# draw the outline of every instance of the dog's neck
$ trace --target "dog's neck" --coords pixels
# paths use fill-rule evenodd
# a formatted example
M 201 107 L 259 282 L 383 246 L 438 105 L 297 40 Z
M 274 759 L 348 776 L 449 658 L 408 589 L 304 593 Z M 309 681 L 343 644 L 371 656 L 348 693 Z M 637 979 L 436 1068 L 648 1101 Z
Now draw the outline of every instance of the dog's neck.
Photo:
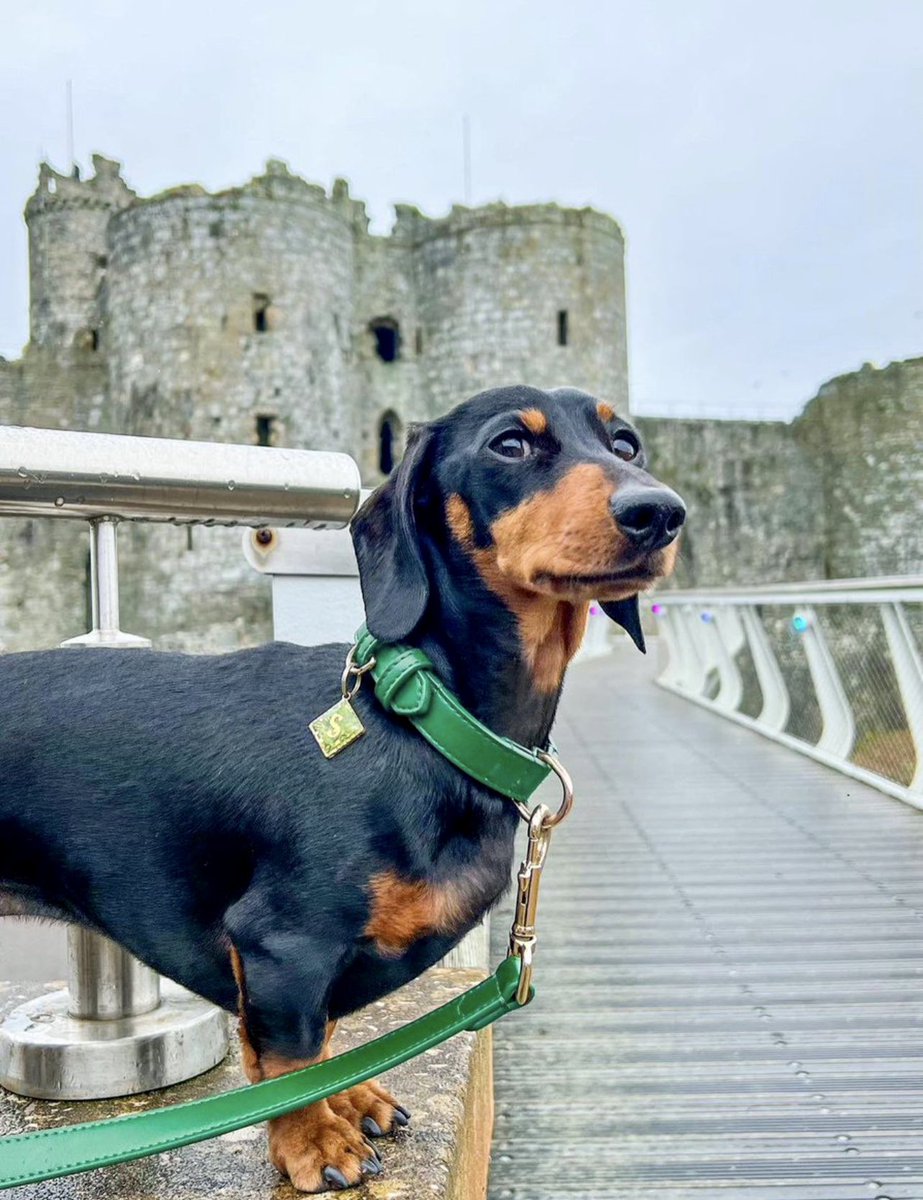
M 502 597 L 490 590 L 470 558 L 450 545 L 433 555 L 430 605 L 412 640 L 429 655 L 441 676 L 469 711 L 496 733 L 530 746 L 545 747 L 558 705 L 566 666 L 578 647 L 585 626 L 587 606 L 522 594 Z

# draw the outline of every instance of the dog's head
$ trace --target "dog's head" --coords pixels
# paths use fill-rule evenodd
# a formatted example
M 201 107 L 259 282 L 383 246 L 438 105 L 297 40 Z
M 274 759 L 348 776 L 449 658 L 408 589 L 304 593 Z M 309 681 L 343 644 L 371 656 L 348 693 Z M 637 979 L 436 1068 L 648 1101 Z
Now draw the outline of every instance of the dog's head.
M 636 429 L 608 405 L 576 389 L 541 390 L 517 385 L 481 393 L 438 420 L 415 429 L 401 464 L 389 480 L 368 499 L 352 525 L 369 630 L 385 642 L 407 639 L 424 616 L 432 588 L 423 540 L 452 538 L 473 562 L 484 583 L 522 620 L 531 603 L 545 610 L 556 601 L 583 605 L 593 598 L 644 649 L 636 596 L 672 570 L 686 507 L 678 495 L 648 474 L 645 452 Z

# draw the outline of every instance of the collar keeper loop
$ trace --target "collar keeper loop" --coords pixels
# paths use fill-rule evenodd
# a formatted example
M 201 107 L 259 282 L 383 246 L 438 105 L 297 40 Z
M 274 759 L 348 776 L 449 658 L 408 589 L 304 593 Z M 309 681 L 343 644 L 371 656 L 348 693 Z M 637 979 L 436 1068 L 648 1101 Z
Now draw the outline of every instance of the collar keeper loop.
M 375 694 L 385 709 L 407 717 L 423 716 L 427 711 L 432 697 L 432 690 L 426 673 L 433 670 L 432 663 L 422 651 L 409 647 L 403 647 L 384 664 L 381 671 L 375 673 Z

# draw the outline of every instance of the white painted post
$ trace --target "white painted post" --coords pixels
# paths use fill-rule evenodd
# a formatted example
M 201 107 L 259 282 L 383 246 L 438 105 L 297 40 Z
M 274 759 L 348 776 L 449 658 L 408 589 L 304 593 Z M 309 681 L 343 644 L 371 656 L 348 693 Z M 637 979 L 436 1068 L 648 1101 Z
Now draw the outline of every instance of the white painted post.
M 908 790 L 923 797 L 923 665 L 901 604 L 881 604 L 880 610 L 911 738 L 914 746 L 916 761 L 915 771 Z
M 841 681 L 833 658 L 813 608 L 803 607 L 795 614 L 806 622 L 806 626 L 800 635 L 820 708 L 823 724 L 821 736 L 816 745 L 816 749 L 838 758 L 848 760 L 855 738 L 855 723 L 850 704 Z
M 684 686 L 683 671 L 683 634 L 675 618 L 675 609 L 663 606 L 657 617 L 667 653 L 667 660 L 657 681 L 667 686 L 680 688 Z
M 682 648 L 682 679 L 684 690 L 698 697 L 704 694 L 707 682 L 708 666 L 702 655 L 699 632 L 697 627 L 700 621 L 697 611 L 688 606 L 684 605 L 673 609 L 674 622 Z
M 762 708 L 756 720 L 769 731 L 781 732 L 787 724 L 790 712 L 790 697 L 780 668 L 761 621 L 753 605 L 745 604 L 740 607 L 739 614 L 744 631 L 749 643 L 750 651 L 763 699 Z
M 732 712 L 739 708 L 743 694 L 743 684 L 739 670 L 725 641 L 724 633 L 726 629 L 733 634 L 733 629 L 726 617 L 722 618 L 720 608 L 712 617 L 710 621 L 702 622 L 704 635 L 710 646 L 710 656 L 715 664 L 719 679 L 719 689 L 714 701 L 718 708 Z

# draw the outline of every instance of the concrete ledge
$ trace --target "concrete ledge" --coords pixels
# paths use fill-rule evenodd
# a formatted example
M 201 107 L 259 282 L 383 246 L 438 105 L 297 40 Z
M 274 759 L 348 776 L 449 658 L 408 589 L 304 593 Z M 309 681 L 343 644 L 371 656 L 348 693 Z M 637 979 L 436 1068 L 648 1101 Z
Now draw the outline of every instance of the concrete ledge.
M 483 1200 L 486 1190 L 493 1117 L 490 1029 L 474 1034 L 462 1034 L 384 1076 L 387 1085 L 412 1114 L 411 1128 L 377 1144 L 384 1161 L 383 1175 L 345 1194 L 370 1200 Z M 224 1200 L 293 1200 L 300 1195 L 267 1163 L 265 1127 L 256 1126 L 204 1143 L 132 1163 L 8 1191 L 11 1200 L 200 1200 L 220 1197 Z M 0 1136 L 146 1109 L 231 1089 L 243 1083 L 234 1038 L 234 1052 L 218 1068 L 182 1086 L 119 1101 L 54 1103 L 27 1099 L 0 1091 Z M 436 968 L 407 987 L 342 1023 L 333 1046 L 339 1049 L 367 1041 L 438 1006 L 485 977 L 482 971 Z M 0 1014 L 54 986 L 0 984 Z

